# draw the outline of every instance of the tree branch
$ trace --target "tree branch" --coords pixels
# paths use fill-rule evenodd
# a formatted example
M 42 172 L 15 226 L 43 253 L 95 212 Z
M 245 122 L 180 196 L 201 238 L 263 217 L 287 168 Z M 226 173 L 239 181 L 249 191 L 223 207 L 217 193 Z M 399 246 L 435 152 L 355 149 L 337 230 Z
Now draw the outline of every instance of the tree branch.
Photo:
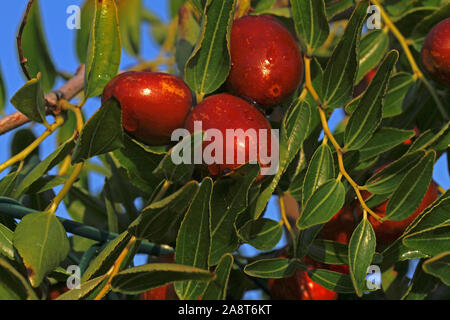
M 62 98 L 68 100 L 70 100 L 83 90 L 84 85 L 85 67 L 86 66 L 82 65 L 76 70 L 76 75 L 60 88 L 57 91 L 49 93 L 45 98 L 47 107 L 47 114 L 59 115 L 61 111 L 57 106 L 58 100 Z M 12 114 L 4 117 L 0 121 L 0 136 L 23 125 L 29 122 L 31 120 L 29 118 L 20 112 L 16 112 Z

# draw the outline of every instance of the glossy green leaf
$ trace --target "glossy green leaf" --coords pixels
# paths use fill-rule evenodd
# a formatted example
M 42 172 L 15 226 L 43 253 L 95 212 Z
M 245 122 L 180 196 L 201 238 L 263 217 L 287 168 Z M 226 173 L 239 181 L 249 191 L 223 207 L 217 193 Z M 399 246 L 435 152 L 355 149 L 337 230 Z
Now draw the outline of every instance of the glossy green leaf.
M 214 280 L 210 281 L 202 297 L 202 300 L 225 300 L 227 295 L 228 283 L 230 275 L 234 260 L 233 256 L 230 254 L 225 254 L 219 261 L 214 273 L 215 275 Z
M 0 300 L 39 300 L 36 294 L 33 290 L 28 282 L 18 270 L 5 259 L 0 256 Z
M 324 225 L 317 225 L 312 227 L 298 231 L 296 240 L 297 244 L 295 255 L 296 259 L 300 259 L 307 255 L 312 244 L 316 237 L 317 237 L 323 226 Z
M 292 14 L 298 35 L 300 39 L 306 47 L 306 55 L 311 56 L 314 50 L 320 47 L 328 37 L 329 33 L 329 26 L 325 11 L 325 4 L 323 0 L 310 1 L 308 0 L 290 0 Z
M 183 187 L 173 194 L 157 202 L 153 203 L 144 209 L 137 219 L 129 226 L 129 232 L 139 239 L 147 239 L 159 243 L 164 243 L 164 240 L 171 240 L 175 239 L 179 226 L 190 203 L 197 193 L 199 189 L 198 182 L 192 181 L 183 186 Z
M 122 42 L 123 46 L 127 53 L 134 56 L 138 56 L 140 53 L 140 35 L 141 21 L 139 18 L 141 14 L 142 10 L 142 0 L 119 0 L 117 6 L 118 4 L 118 13 L 120 32 Z
M 236 3 L 236 0 L 208 0 L 205 7 L 201 30 L 201 35 L 196 47 L 193 52 L 186 65 L 185 72 L 186 81 L 192 90 L 201 96 L 213 92 L 221 86 L 227 78 L 231 65 L 231 60 L 229 50 L 230 45 L 229 41 Z
M 386 210 L 386 217 L 390 220 L 400 221 L 410 216 L 416 209 L 425 195 L 432 178 L 434 164 L 436 155 L 434 151 L 430 151 L 411 169 L 407 173 L 398 186 L 389 201 Z
M 334 50 L 332 55 L 325 69 L 322 85 L 322 98 L 323 106 L 331 108 L 340 107 L 346 104 L 350 99 L 352 95 L 357 71 L 358 71 L 358 46 L 361 35 L 362 28 L 364 20 L 367 14 L 368 1 L 361 1 L 357 5 L 347 26 L 342 39 Z
M 96 278 L 94 278 L 81 284 L 79 289 L 72 289 L 56 298 L 56 300 L 83 300 L 85 299 L 96 290 L 107 277 L 107 275 L 103 275 Z
M 367 73 L 378 66 L 387 52 L 389 48 L 389 37 L 387 33 L 383 30 L 372 30 L 363 36 L 361 40 L 359 52 L 359 66 L 358 73 L 356 78 L 355 83 L 359 83 L 364 77 Z
M 258 198 L 255 209 L 255 218 L 259 218 L 264 210 L 268 202 L 275 190 L 284 172 L 302 147 L 304 141 L 307 137 L 312 119 L 312 108 L 306 101 L 298 100 L 292 104 L 283 121 L 282 126 L 279 148 L 279 164 L 277 173 L 269 185 L 263 190 Z
M 385 152 L 386 152 L 401 144 L 405 141 L 415 136 L 415 132 L 412 130 L 405 130 L 394 128 L 384 127 L 376 131 L 371 139 L 359 150 L 360 154 L 360 161 L 365 161 Z
M 20 172 L 21 171 L 17 170 L 12 172 L 0 180 L 0 196 L 9 197 L 13 197 L 14 194 L 16 189 Z
M 88 47 L 90 34 L 92 25 L 94 18 L 95 8 L 95 4 L 96 0 L 85 0 L 81 9 L 80 25 L 80 29 L 77 30 L 76 37 L 76 51 L 78 59 L 82 63 L 86 63 Z
M 84 91 L 86 98 L 100 95 L 106 85 L 117 73 L 119 68 L 121 55 L 121 43 L 118 18 L 117 6 L 115 0 L 97 0 L 95 3 L 95 11 L 89 40 L 86 66 L 85 81 L 85 86 Z
M 0 224 L 0 255 L 7 258 L 11 260 L 14 260 L 15 254 L 15 252 L 13 244 L 13 231 L 12 231 L 2 224 Z
M 59 163 L 64 160 L 65 157 L 71 153 L 76 143 L 72 140 L 69 140 L 64 144 L 60 146 L 51 154 L 47 158 L 42 161 L 29 173 L 25 176 L 18 186 L 15 194 L 15 198 L 26 192 L 28 188 L 32 187 L 32 185 L 46 173 L 55 166 Z
M 356 0 L 341 0 L 337 1 L 333 0 L 326 0 L 326 10 L 327 16 L 329 20 L 340 13 L 350 8 L 354 5 L 355 1 Z
M 223 178 L 215 182 L 211 201 L 214 205 L 211 208 L 211 251 L 209 261 L 209 265 L 215 265 L 224 254 L 233 252 L 239 247 L 239 239 L 237 235 L 235 223 L 237 218 L 247 207 L 249 202 L 248 195 L 251 186 L 258 175 L 260 169 L 258 165 L 247 164 L 240 167 L 227 178 Z
M 167 153 L 158 165 L 153 171 L 153 175 L 161 179 L 164 179 L 168 181 L 183 184 L 191 179 L 195 165 L 195 154 L 202 146 L 204 132 L 196 132 L 191 135 L 186 136 L 174 147 Z
M 130 182 L 141 190 L 147 193 L 152 193 L 157 185 L 160 183 L 161 179 L 157 177 L 151 172 L 156 168 L 163 158 L 165 154 L 153 152 L 129 137 L 128 135 L 124 135 L 124 147 L 116 150 L 111 154 L 111 156 L 117 167 L 123 171 Z
M 122 115 L 121 114 L 120 104 L 114 99 L 110 99 L 98 110 L 94 114 L 87 122 L 84 127 L 77 142 L 72 158 L 72 163 L 79 163 L 95 156 L 107 153 L 123 147 L 123 143 L 124 135 L 121 120 Z
M 355 111 L 351 116 L 345 132 L 345 148 L 348 150 L 357 150 L 366 144 L 371 138 L 373 134 L 380 124 L 382 119 L 382 115 L 384 100 L 384 95 L 386 94 L 391 74 L 399 55 L 397 51 L 391 51 L 385 58 L 361 99 Z
M 323 263 L 337 265 L 344 265 L 348 264 L 348 245 L 333 241 L 318 239 L 316 239 L 311 245 L 308 252 L 308 255 L 315 260 Z
M 116 238 L 108 243 L 108 245 L 101 251 L 99 255 L 94 258 L 89 265 L 89 266 L 82 276 L 81 281 L 83 283 L 107 273 L 119 256 L 123 250 L 127 245 L 131 238 L 131 234 L 127 232 L 123 232 Z
M 39 6 L 39 1 L 35 0 L 32 5 L 23 31 L 22 42 L 22 49 L 24 57 L 27 59 L 27 66 L 31 77 L 36 78 L 39 72 L 42 76 L 42 87 L 45 92 L 48 92 L 52 89 L 56 79 L 56 70 L 49 53 L 48 46 L 45 39 Z
M 446 252 L 426 261 L 423 265 L 423 270 L 427 273 L 437 277 L 442 281 L 445 285 L 450 286 L 450 252 Z
M 188 280 L 200 282 L 206 284 L 214 275 L 208 271 L 197 268 L 184 265 L 152 263 L 128 269 L 117 274 L 113 279 L 111 285 L 113 291 L 134 295 L 135 294 L 139 294 L 154 288 L 176 281 L 186 281 Z
M 383 109 L 383 118 L 388 118 L 396 116 L 403 112 L 403 102 L 407 94 L 411 87 L 415 82 L 414 78 L 410 73 L 400 72 L 393 75 L 389 83 L 389 88 L 385 98 L 385 101 Z
M 366 287 L 366 277 L 368 268 L 372 261 L 375 252 L 376 242 L 375 233 L 371 224 L 366 217 L 365 217 L 354 231 L 350 240 L 348 248 L 348 252 L 350 275 L 353 285 L 358 296 L 362 296 Z
M 213 181 L 209 178 L 205 178 L 200 185 L 200 189 L 193 200 L 181 224 L 176 242 L 175 263 L 202 269 L 208 270 L 211 243 L 210 229 L 211 213 L 211 197 L 213 189 Z M 179 282 L 175 283 L 175 290 L 178 296 L 183 300 L 196 299 L 201 296 L 206 288 L 206 283 L 194 281 L 187 281 L 185 282 Z
M 5 82 L 4 82 L 2 73 L 0 68 L 0 115 L 3 115 L 6 102 L 6 93 Z
M 250 276 L 260 278 L 274 279 L 285 278 L 292 276 L 295 271 L 297 262 L 286 258 L 274 258 L 268 259 L 260 260 L 247 264 L 243 271 Z
M 446 225 L 442 226 L 438 226 L 408 235 L 403 239 L 403 244 L 408 247 L 414 249 L 418 250 L 423 253 L 431 256 L 435 256 L 445 252 L 450 251 L 450 225 Z
M 435 133 L 430 130 L 423 132 L 413 143 L 409 148 L 408 152 L 412 152 L 416 150 L 429 148 L 433 148 L 435 150 L 443 150 L 447 149 L 450 144 L 450 122 L 443 126 L 439 132 Z
M 34 288 L 39 286 L 43 280 L 46 274 L 55 269 L 66 257 L 69 251 L 69 242 L 65 230 L 60 222 L 54 214 L 47 212 L 31 213 L 22 219 L 15 230 L 13 238 L 13 242 L 15 247 L 22 258 L 28 272 L 29 279 Z
M 302 204 L 305 205 L 308 200 L 317 189 L 319 187 L 328 181 L 335 178 L 335 171 L 334 160 L 331 148 L 327 145 L 322 144 L 318 147 L 310 161 L 304 180 L 303 184 L 302 195 Z
M 178 68 L 184 77 L 184 75 L 186 64 L 194 49 L 201 32 L 199 24 L 195 18 L 193 10 L 186 6 L 181 7 L 179 14 L 178 29 L 175 57 L 177 64 Z M 199 12 L 203 12 L 202 8 Z
M 27 82 L 21 89 L 19 89 L 11 99 L 11 102 L 14 107 L 33 121 L 35 122 L 42 123 L 46 122 L 45 115 L 45 102 L 44 93 L 42 89 L 41 75 L 39 72 L 36 77 Z
M 328 222 L 342 207 L 345 201 L 345 188 L 341 181 L 335 180 L 330 180 L 316 189 L 316 190 L 308 200 L 305 205 L 300 217 L 297 222 L 298 229 L 305 229 L 310 227 Z
M 330 270 L 320 269 L 315 269 L 313 270 L 308 270 L 308 274 L 312 281 L 316 282 L 325 288 L 332 291 L 340 293 L 354 293 L 355 291 L 352 285 L 352 282 L 349 276 L 341 273 L 335 272 Z
M 238 234 L 241 239 L 246 243 L 250 244 L 256 249 L 264 251 L 268 251 L 274 248 L 279 242 L 283 234 L 283 228 L 282 223 L 272 220 L 264 218 L 260 218 L 260 219 L 248 222 L 242 227 L 238 230 Z
M 411 153 L 407 154 L 387 166 L 373 175 L 368 181 L 365 186 L 365 189 L 374 194 L 389 194 L 395 191 L 405 175 L 416 165 L 419 160 L 425 156 L 425 151 L 418 151 Z

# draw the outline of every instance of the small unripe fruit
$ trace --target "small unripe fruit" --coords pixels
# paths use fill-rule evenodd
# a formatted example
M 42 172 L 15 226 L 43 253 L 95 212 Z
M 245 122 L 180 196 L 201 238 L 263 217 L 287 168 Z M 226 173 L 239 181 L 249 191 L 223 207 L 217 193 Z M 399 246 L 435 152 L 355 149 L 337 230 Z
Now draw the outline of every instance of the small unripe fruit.
M 373 227 L 376 237 L 378 243 L 387 245 L 391 243 L 401 236 L 405 230 L 422 211 L 424 210 L 438 198 L 438 191 L 435 183 L 432 181 L 429 186 L 426 193 L 419 206 L 412 215 L 405 219 L 400 221 L 390 221 L 388 220 L 381 223 L 370 215 L 368 218 Z M 374 212 L 381 217 L 385 217 L 388 201 L 384 202 L 373 209 Z M 372 195 L 367 191 L 363 191 L 362 195 L 365 200 Z
M 422 65 L 427 72 L 437 80 L 450 87 L 450 18 L 447 18 L 434 26 L 428 34 L 422 47 L 421 56 Z
M 172 132 L 177 129 L 183 127 L 186 118 L 192 106 L 192 94 L 190 89 L 180 78 L 164 73 L 142 72 L 125 72 L 112 79 L 105 88 L 102 97 L 102 103 L 104 103 L 113 96 L 120 102 L 122 110 L 122 123 L 125 131 L 132 136 L 148 145 L 155 146 L 170 144 Z
M 251 99 L 263 107 L 269 107 L 277 105 L 292 95 L 301 83 L 303 76 L 303 63 L 301 53 L 294 37 L 283 25 L 274 18 L 267 16 L 246 16 L 234 21 L 231 33 L 231 44 L 230 48 L 232 65 L 227 83 L 228 87 L 234 94 Z
M 264 115 L 253 105 L 242 99 L 226 93 L 208 97 L 195 107 L 188 117 L 185 126 L 188 131 L 192 133 L 196 131 L 194 122 L 201 122 L 202 131 L 214 129 L 221 133 L 223 145 L 222 154 L 222 163 L 216 162 L 208 164 L 208 169 L 211 175 L 216 176 L 221 176 L 230 172 L 252 160 L 257 160 L 261 167 L 265 167 L 267 163 L 266 160 L 261 161 L 262 157 L 271 157 L 271 143 L 273 138 L 271 134 L 271 125 Z M 231 133 L 226 130 L 231 130 L 235 131 L 241 129 L 244 133 L 248 130 L 255 132 L 255 135 L 242 135 L 240 138 L 229 136 Z M 250 159 L 252 154 L 250 146 L 256 150 L 256 159 Z M 210 144 L 216 140 L 214 139 L 210 142 L 204 142 L 203 147 L 203 151 Z M 266 139 L 260 135 L 263 129 L 266 134 Z M 264 145 L 266 147 L 265 151 L 261 152 Z M 227 143 L 227 138 L 233 142 Z M 228 157 L 233 161 L 226 161 Z M 261 175 L 256 179 L 262 179 Z

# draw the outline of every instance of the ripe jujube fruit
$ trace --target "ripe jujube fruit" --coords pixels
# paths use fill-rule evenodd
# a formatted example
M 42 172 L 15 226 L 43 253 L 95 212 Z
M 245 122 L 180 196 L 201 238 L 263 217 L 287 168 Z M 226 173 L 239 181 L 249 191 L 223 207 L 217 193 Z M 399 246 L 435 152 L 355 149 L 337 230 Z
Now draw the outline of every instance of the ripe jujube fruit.
M 421 59 L 422 65 L 427 72 L 436 79 L 449 87 L 450 87 L 450 18 L 447 18 L 434 26 L 426 37 L 421 52 Z
M 438 198 L 438 192 L 436 184 L 432 181 L 429 186 L 423 199 L 419 206 L 412 215 L 405 219 L 400 221 L 392 221 L 388 220 L 381 223 L 373 217 L 369 215 L 368 218 L 373 227 L 376 237 L 378 243 L 383 244 L 390 244 L 403 234 L 405 230 L 422 211 L 424 210 Z M 373 209 L 374 212 L 381 217 L 385 217 L 389 199 Z M 370 197 L 371 193 L 367 191 L 362 191 L 363 198 L 366 199 Z M 361 213 L 360 208 L 359 211 Z
M 221 176 L 230 172 L 250 161 L 258 161 L 261 167 L 270 166 L 265 158 L 271 158 L 271 146 L 272 140 L 271 125 L 264 115 L 255 107 L 247 101 L 229 94 L 224 93 L 215 95 L 208 97 L 195 107 L 186 120 L 185 128 L 192 133 L 196 132 L 195 122 L 201 122 L 201 130 L 205 132 L 210 129 L 215 129 L 221 133 L 223 145 L 221 161 L 211 163 L 207 163 L 210 174 L 214 176 Z M 229 137 L 229 140 L 233 139 L 231 143 L 227 143 L 227 135 L 231 134 L 226 130 L 237 130 L 240 129 L 245 133 L 249 130 L 253 131 L 257 134 L 238 137 Z M 203 151 L 210 144 L 214 142 L 216 138 L 212 138 L 210 142 L 205 141 L 203 145 Z M 257 159 L 251 159 L 252 154 L 250 146 L 254 147 L 256 151 L 253 155 Z M 260 136 L 261 130 L 265 130 L 266 136 Z M 262 153 L 264 145 L 267 148 Z M 228 157 L 233 161 L 226 161 Z M 217 156 L 214 152 L 211 156 Z M 257 180 L 262 178 L 261 174 Z
M 129 71 L 121 74 L 112 79 L 104 89 L 102 97 L 102 104 L 112 97 L 114 97 L 119 101 L 122 109 L 122 124 L 126 132 L 137 139 L 151 146 L 158 146 L 170 143 L 172 132 L 177 129 L 183 127 L 186 118 L 192 106 L 193 97 L 191 91 L 184 81 L 175 76 L 163 73 L 143 72 L 137 72 Z
M 302 56 L 295 38 L 279 21 L 272 17 L 264 16 L 246 16 L 234 21 L 232 28 L 230 49 L 232 65 L 227 84 L 230 91 L 239 96 L 249 98 L 265 108 L 274 106 L 282 102 L 293 94 L 300 84 L 303 77 L 303 65 Z

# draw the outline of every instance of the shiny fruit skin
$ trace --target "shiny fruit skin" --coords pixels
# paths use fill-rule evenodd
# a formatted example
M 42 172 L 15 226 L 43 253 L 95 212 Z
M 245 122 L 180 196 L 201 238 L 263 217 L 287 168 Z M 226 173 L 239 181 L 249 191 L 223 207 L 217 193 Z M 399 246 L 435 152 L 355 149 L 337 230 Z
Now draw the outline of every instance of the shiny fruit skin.
M 419 214 L 438 198 L 438 191 L 435 183 L 431 182 L 423 199 L 419 206 L 413 214 L 404 220 L 398 221 L 385 221 L 381 223 L 370 215 L 368 218 L 373 227 L 376 237 L 378 243 L 383 244 L 390 244 L 403 234 L 405 230 Z M 383 202 L 372 210 L 381 217 L 385 217 L 388 201 Z M 362 195 L 365 200 L 372 194 L 363 190 Z
M 450 87 L 450 18 L 447 18 L 434 26 L 428 34 L 424 42 L 421 53 L 421 59 L 422 65 L 427 72 L 436 79 L 449 87 Z
M 274 106 L 282 102 L 291 96 L 301 83 L 303 76 L 303 65 L 302 56 L 295 38 L 279 21 L 272 17 L 261 15 L 263 16 L 246 16 L 234 21 L 231 33 L 231 44 L 230 48 L 232 65 L 227 84 L 230 91 L 239 96 L 249 98 L 265 108 Z
M 213 163 L 208 165 L 208 169 L 211 175 L 216 176 L 221 176 L 230 172 L 243 165 L 238 158 L 238 154 L 245 155 L 245 163 L 249 162 L 250 158 L 250 145 L 259 146 L 259 143 L 267 143 L 267 156 L 270 157 L 271 153 L 271 127 L 269 122 L 266 118 L 256 107 L 244 100 L 229 94 L 224 93 L 208 97 L 195 107 L 186 120 L 185 128 L 192 133 L 194 132 L 194 121 L 201 121 L 203 131 L 210 129 L 217 129 L 222 133 L 223 141 L 223 164 Z M 250 129 L 256 130 L 256 141 L 253 136 L 247 139 L 246 143 L 238 141 L 235 137 L 233 144 L 229 146 L 226 142 L 226 133 L 227 129 L 233 130 L 242 129 L 244 132 Z M 267 130 L 267 141 L 259 140 L 259 129 Z M 233 163 L 226 163 L 227 155 L 232 153 L 234 154 L 234 159 Z M 257 150 L 257 159 L 260 163 L 261 156 L 259 148 Z M 203 149 L 209 145 L 212 142 L 204 142 Z M 262 179 L 261 175 L 256 179 Z
M 172 132 L 177 129 L 183 127 L 186 118 L 192 106 L 193 97 L 190 89 L 180 78 L 164 73 L 142 72 L 137 72 L 129 71 L 121 74 L 112 79 L 105 88 L 102 97 L 102 103 L 104 103 L 113 96 L 120 102 L 122 110 L 122 123 L 125 131 L 132 136 L 148 145 L 155 146 L 170 144 Z

